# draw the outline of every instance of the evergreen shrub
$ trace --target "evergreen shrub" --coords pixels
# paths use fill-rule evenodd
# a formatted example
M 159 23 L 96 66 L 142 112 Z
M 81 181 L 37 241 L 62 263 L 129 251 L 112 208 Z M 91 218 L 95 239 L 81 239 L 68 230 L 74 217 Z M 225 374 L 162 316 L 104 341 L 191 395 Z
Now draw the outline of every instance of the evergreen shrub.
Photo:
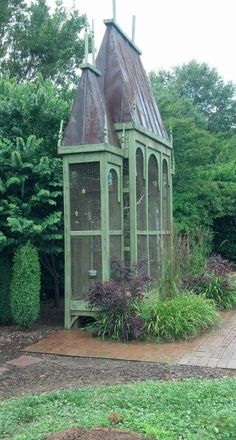
M 41 285 L 40 274 L 40 266 L 38 252 L 36 248 L 29 243 L 28 243 L 18 248 L 15 254 L 13 262 L 12 279 L 10 288 L 11 298 L 11 309 L 12 317 L 15 323 L 24 327 L 29 327 L 38 319 L 40 310 L 40 289 Z
M 9 323 L 11 319 L 10 302 L 10 292 L 11 270 L 11 261 L 10 257 L 6 255 L 0 254 L 0 324 L 5 324 Z

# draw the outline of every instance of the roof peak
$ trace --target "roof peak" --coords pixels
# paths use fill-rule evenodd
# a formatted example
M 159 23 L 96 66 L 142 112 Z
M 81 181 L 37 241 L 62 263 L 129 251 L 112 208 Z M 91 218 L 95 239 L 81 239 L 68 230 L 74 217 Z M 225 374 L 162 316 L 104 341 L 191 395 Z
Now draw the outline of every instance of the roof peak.
M 142 55 L 142 51 L 135 45 L 134 41 L 127 36 L 127 35 L 121 28 L 117 23 L 115 19 L 114 18 L 112 19 L 108 19 L 104 20 L 104 24 L 107 26 L 112 25 L 122 36 L 135 50 L 139 55 Z
M 101 76 L 101 73 L 99 69 L 98 69 L 93 65 L 87 62 L 85 63 L 84 63 L 79 66 L 81 70 L 83 70 L 87 69 L 91 71 L 97 75 L 97 76 Z

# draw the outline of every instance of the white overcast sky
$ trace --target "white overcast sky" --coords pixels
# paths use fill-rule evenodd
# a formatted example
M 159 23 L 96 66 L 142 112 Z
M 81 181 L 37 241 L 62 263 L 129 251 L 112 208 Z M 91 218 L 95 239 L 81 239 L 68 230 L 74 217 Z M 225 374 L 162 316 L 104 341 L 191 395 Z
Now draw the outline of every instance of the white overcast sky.
M 143 51 L 142 59 L 146 71 L 162 69 L 169 69 L 173 66 L 182 64 L 194 59 L 200 62 L 206 62 L 212 67 L 216 67 L 219 73 L 226 81 L 230 80 L 236 83 L 236 0 L 116 0 L 117 22 L 126 34 L 131 36 L 132 22 L 132 16 L 136 15 L 136 33 L 135 44 Z M 81 13 L 86 13 L 90 22 L 94 18 L 95 26 L 96 48 L 98 49 L 105 31 L 104 19 L 112 18 L 112 0 L 63 0 L 65 6 L 69 8 L 74 3 Z M 48 0 L 49 4 L 54 5 L 54 0 Z

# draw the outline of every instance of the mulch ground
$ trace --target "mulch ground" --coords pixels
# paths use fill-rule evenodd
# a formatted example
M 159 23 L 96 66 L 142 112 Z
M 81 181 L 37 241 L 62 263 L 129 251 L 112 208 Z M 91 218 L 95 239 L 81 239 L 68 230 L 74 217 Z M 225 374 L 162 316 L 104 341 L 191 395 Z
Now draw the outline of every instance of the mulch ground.
M 148 438 L 139 435 L 135 433 L 131 433 L 117 430 L 113 429 L 104 429 L 99 428 L 95 429 L 88 429 L 90 430 L 82 429 L 71 429 L 67 431 L 47 436 L 44 440 L 143 440 Z
M 32 328 L 29 330 L 23 330 L 14 326 L 6 327 L 0 327 L 0 399 L 4 399 L 25 394 L 36 393 L 87 386 L 114 385 L 132 383 L 147 380 L 182 380 L 194 378 L 215 379 L 236 375 L 236 370 L 178 365 L 163 364 L 147 362 L 127 361 L 63 356 L 40 354 L 42 361 L 34 364 L 23 367 L 6 364 L 6 361 L 18 358 L 24 354 L 20 350 L 27 346 L 36 342 L 63 327 L 62 322 L 62 315 L 58 311 L 53 309 L 53 317 L 49 319 L 52 315 L 51 311 L 45 314 L 44 318 Z M 38 359 L 39 354 L 36 355 Z

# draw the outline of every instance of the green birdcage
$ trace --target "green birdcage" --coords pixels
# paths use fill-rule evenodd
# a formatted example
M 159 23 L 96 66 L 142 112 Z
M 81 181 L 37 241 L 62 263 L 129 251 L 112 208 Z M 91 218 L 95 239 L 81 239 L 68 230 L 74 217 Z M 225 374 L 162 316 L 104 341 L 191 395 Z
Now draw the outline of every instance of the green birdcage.
M 93 311 L 87 306 L 87 291 L 96 280 L 107 281 L 111 275 L 111 259 L 123 260 L 129 266 L 141 260 L 145 261 L 145 270 L 155 280 L 162 276 L 164 251 L 171 248 L 172 202 L 172 142 L 169 140 L 140 58 L 141 53 L 132 40 L 127 37 L 114 20 L 105 20 L 106 31 L 95 63 L 89 65 L 86 54 L 85 64 L 81 66 L 82 73 L 71 113 L 59 151 L 63 158 L 64 180 L 65 244 L 65 328 L 71 328 L 81 315 L 93 315 Z

